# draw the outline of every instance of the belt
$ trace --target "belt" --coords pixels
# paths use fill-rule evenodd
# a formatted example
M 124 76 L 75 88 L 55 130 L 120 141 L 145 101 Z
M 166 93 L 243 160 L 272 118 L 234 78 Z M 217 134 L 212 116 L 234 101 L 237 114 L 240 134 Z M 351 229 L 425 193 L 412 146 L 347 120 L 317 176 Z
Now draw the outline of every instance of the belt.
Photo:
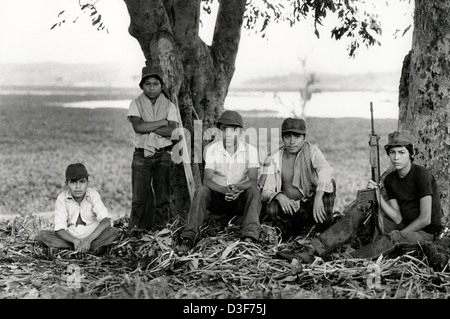
M 171 151 L 173 147 L 173 145 L 169 145 L 167 146 L 156 150 L 155 153 L 159 153 L 167 151 Z M 135 148 L 135 151 L 139 151 L 143 152 L 144 150 L 144 148 Z

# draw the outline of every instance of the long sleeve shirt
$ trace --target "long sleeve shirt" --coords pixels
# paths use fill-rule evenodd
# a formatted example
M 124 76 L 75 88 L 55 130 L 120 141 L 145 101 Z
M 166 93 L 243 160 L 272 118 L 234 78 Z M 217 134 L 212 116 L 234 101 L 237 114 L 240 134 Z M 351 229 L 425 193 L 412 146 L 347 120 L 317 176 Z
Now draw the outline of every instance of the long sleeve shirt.
M 323 154 L 318 147 L 305 141 L 304 147 L 309 147 L 308 157 L 304 160 L 309 161 L 312 168 L 312 176 L 308 176 L 304 181 L 300 180 L 302 167 L 300 158 L 302 151 L 299 152 L 295 160 L 293 173 L 293 186 L 297 188 L 305 200 L 319 190 L 329 193 L 333 192 L 333 186 L 332 181 L 334 170 L 325 158 Z M 284 146 L 272 155 L 268 156 L 265 161 L 262 174 L 263 174 L 262 183 L 262 201 L 268 203 L 279 193 L 283 193 L 282 188 L 282 180 L 281 176 L 282 168 L 282 157 L 285 150 Z M 301 187 L 307 183 L 307 187 Z M 304 190 L 308 187 L 309 191 Z
M 83 238 L 87 236 L 95 230 L 103 218 L 110 218 L 108 211 L 101 199 L 99 194 L 94 188 L 88 188 L 81 204 L 78 204 L 67 189 L 59 194 L 55 203 L 54 228 L 55 231 L 62 230 L 66 230 L 73 236 L 79 238 Z M 85 224 L 86 225 L 76 224 L 79 215 Z

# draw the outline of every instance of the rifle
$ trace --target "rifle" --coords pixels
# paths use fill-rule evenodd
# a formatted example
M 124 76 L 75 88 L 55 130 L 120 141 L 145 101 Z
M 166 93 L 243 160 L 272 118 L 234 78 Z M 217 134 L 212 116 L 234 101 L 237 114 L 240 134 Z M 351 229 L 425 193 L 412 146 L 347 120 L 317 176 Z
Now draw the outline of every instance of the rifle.
M 358 208 L 362 210 L 368 212 L 363 222 L 365 228 L 373 218 L 376 222 L 378 219 L 378 227 L 383 234 L 383 219 L 379 216 L 380 212 L 380 200 L 377 196 L 377 193 L 375 189 L 364 189 L 362 190 L 358 190 L 357 197 L 357 202 Z M 375 133 L 374 125 L 373 112 L 373 105 L 370 101 L 371 123 L 371 132 L 369 141 L 370 151 L 370 156 L 371 176 L 372 180 L 379 184 L 380 182 L 380 170 L 379 147 L 379 141 L 380 137 Z

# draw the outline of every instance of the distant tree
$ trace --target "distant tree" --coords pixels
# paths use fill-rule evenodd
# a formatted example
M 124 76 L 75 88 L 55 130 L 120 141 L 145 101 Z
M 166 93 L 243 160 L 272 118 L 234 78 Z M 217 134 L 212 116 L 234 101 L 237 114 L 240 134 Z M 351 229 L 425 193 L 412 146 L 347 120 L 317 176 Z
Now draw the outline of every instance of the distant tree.
M 279 104 L 284 106 L 291 113 L 293 117 L 300 117 L 306 119 L 306 115 L 305 112 L 307 103 L 311 100 L 313 94 L 321 91 L 317 86 L 319 80 L 317 76 L 314 72 L 310 72 L 307 67 L 307 57 L 298 57 L 298 59 L 301 63 L 301 72 L 300 70 L 301 80 L 302 84 L 300 85 L 299 92 L 299 99 L 296 98 L 294 101 L 290 100 L 289 103 L 278 92 L 274 92 L 274 98 Z
M 303 85 L 300 89 L 301 103 L 301 117 L 306 118 L 305 112 L 307 103 L 311 100 L 313 94 L 321 91 L 317 87 L 319 80 L 317 76 L 314 72 L 310 72 L 307 68 L 307 57 L 302 58 L 298 57 L 302 65 L 302 71 L 303 77 L 305 81 Z

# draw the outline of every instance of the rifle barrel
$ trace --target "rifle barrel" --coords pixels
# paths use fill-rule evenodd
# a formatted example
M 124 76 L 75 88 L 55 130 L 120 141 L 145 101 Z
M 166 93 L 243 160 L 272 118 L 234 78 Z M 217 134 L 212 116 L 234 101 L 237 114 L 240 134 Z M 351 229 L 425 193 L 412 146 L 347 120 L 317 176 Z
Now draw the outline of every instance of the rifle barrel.
M 373 112 L 373 104 L 371 100 L 370 104 L 371 120 L 371 129 L 372 135 L 375 135 L 374 125 Z

